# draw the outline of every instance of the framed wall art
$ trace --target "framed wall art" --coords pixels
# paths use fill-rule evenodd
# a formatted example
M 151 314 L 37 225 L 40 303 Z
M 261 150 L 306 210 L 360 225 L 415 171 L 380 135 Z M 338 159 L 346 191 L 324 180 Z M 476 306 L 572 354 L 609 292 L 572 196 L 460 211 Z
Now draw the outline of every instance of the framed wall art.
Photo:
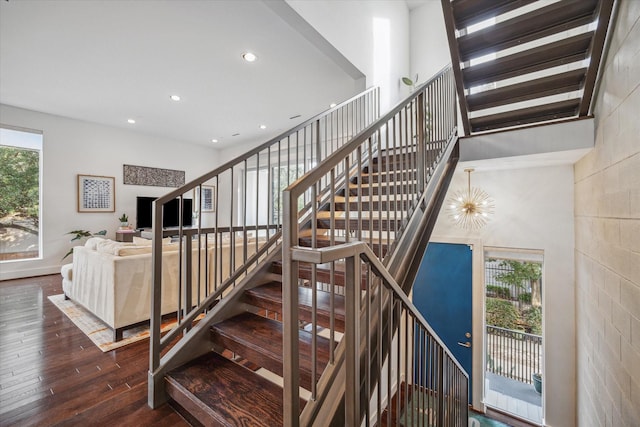
M 78 193 L 77 198 L 78 202 L 77 207 L 78 212 L 115 212 L 115 177 L 110 177 L 78 174 Z
M 128 185 L 158 186 L 163 187 L 172 187 L 176 188 L 185 184 L 185 171 L 130 165 L 125 164 L 123 167 L 123 184 Z
M 212 186 L 202 185 L 201 188 L 202 200 L 200 204 L 200 201 L 198 189 L 194 189 L 194 196 L 193 196 L 195 203 L 193 208 L 197 210 L 201 208 L 202 212 L 215 212 L 216 206 L 216 187 Z

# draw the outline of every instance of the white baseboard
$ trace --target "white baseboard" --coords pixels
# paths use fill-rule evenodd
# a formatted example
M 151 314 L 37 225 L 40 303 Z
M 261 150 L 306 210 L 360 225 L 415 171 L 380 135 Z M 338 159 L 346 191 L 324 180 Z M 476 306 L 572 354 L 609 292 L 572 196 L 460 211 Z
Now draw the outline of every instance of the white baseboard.
M 59 274 L 61 267 L 59 264 L 58 266 L 50 266 L 35 268 L 27 268 L 23 270 L 19 270 L 4 272 L 0 272 L 0 281 L 9 280 L 32 277 L 55 274 Z

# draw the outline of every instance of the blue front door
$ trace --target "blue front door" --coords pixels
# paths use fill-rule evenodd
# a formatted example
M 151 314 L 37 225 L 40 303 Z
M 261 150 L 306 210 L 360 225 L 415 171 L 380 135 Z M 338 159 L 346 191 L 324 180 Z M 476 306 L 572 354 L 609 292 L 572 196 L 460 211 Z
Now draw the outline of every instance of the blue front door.
M 413 303 L 433 329 L 439 336 L 469 375 L 469 401 L 471 402 L 472 336 L 472 252 L 469 245 L 459 244 L 429 243 L 417 274 L 413 289 Z

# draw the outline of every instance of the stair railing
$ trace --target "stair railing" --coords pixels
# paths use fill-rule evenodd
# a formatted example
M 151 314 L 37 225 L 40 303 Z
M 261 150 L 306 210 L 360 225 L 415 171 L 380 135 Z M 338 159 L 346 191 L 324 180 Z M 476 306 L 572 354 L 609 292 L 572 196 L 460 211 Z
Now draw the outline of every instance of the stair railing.
M 451 69 L 447 67 L 433 78 L 416 89 L 409 97 L 332 154 L 322 163 L 284 190 L 283 253 L 283 278 L 284 376 L 284 417 L 286 426 L 309 425 L 332 390 L 345 349 L 333 344 L 339 335 L 332 326 L 328 332 L 331 344 L 329 365 L 318 381 L 312 382 L 310 399 L 301 413 L 299 406 L 298 300 L 299 271 L 300 260 L 293 258 L 293 250 L 301 245 L 315 249 L 359 241 L 367 244 L 385 268 L 399 271 L 398 266 L 408 254 L 396 251 L 399 244 L 418 236 L 409 235 L 403 240 L 404 232 L 416 230 L 413 224 L 414 212 L 425 212 L 437 180 L 457 141 L 455 83 Z M 341 292 L 342 287 L 336 285 L 337 274 L 345 272 L 343 263 L 330 262 L 331 279 L 321 287 L 332 295 Z M 346 348 L 358 351 L 358 334 L 347 330 L 345 336 Z M 311 283 L 317 283 L 317 263 L 311 263 Z M 312 342 L 311 367 L 316 366 L 317 355 Z M 347 316 L 358 317 L 360 312 L 347 312 Z M 313 319 L 309 328 L 316 330 L 318 326 Z M 355 409 L 347 404 L 347 411 Z M 360 387 L 352 382 L 351 387 Z
M 188 346 L 190 330 L 207 315 L 221 299 L 232 294 L 234 288 L 266 257 L 277 249 L 281 236 L 283 203 L 281 190 L 306 173 L 379 117 L 379 89 L 372 88 L 307 121 L 159 198 L 153 203 L 152 288 L 149 387 L 149 406 L 156 407 L 166 400 L 163 380 L 164 372 L 205 351 L 202 346 Z M 165 228 L 166 218 L 170 213 L 168 204 L 177 198 L 178 227 Z M 164 315 L 175 313 L 174 323 L 168 326 Z M 308 196 L 301 198 L 301 203 L 308 203 Z
M 468 421 L 468 374 L 433 330 L 368 245 L 363 242 L 352 242 L 335 246 L 313 249 L 298 247 L 292 249 L 291 258 L 296 261 L 315 264 L 341 263 L 345 264 L 345 337 L 358 337 L 346 341 L 344 353 L 345 365 L 345 404 L 344 425 L 353 426 L 366 425 L 466 426 Z M 311 425 L 310 414 L 304 412 L 300 425 Z

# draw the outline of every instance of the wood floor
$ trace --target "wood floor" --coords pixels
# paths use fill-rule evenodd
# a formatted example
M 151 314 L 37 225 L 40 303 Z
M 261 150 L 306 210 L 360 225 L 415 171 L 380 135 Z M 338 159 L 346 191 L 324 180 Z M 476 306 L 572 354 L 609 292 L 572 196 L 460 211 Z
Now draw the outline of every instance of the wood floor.
M 107 424 L 121 426 L 189 426 L 168 404 L 152 411 L 147 404 L 148 339 L 104 354 L 64 315 L 48 300 L 48 296 L 62 293 L 61 276 L 53 275 L 34 278 L 0 281 L 0 426 L 62 426 Z

